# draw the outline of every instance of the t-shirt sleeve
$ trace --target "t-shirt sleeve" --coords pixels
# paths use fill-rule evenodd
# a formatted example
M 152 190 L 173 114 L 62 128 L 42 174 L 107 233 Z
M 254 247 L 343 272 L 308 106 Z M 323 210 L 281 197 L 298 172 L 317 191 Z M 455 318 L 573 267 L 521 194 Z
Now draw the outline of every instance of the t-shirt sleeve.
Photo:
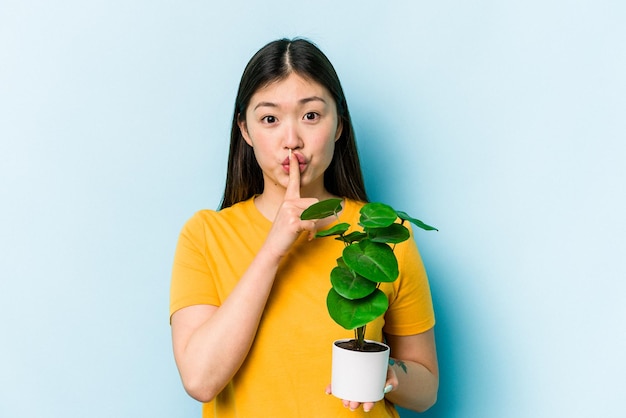
M 430 289 L 426 272 L 416 244 L 412 234 L 411 238 L 396 247 L 400 273 L 398 280 L 393 283 L 394 291 L 390 301 L 390 306 L 385 317 L 384 332 L 392 335 L 405 336 L 422 333 L 432 328 L 435 323 L 435 318 Z
M 170 291 L 170 316 L 178 310 L 188 306 L 203 304 L 219 306 L 220 302 L 213 278 L 213 272 L 207 257 L 206 230 L 205 221 L 200 213 L 196 213 L 184 226 L 179 236 L 174 258 Z

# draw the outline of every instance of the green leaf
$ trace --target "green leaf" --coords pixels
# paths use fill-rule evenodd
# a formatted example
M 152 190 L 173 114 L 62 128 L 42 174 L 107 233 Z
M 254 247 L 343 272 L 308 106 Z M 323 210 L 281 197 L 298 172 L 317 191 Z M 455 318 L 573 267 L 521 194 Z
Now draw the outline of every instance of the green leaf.
M 342 199 L 334 198 L 320 201 L 312 205 L 303 211 L 300 218 L 303 220 L 312 220 L 321 219 L 325 218 L 329 216 L 336 215 L 341 211 L 342 207 L 341 205 Z
M 373 293 L 364 298 L 355 300 L 349 300 L 344 298 L 331 288 L 327 297 L 327 306 L 329 314 L 334 321 L 347 330 L 352 330 L 365 325 L 385 313 L 388 307 L 388 300 L 386 296 L 380 289 L 376 289 Z
M 353 272 L 346 268 L 336 267 L 331 271 L 330 278 L 332 286 L 342 297 L 353 300 L 365 297 L 371 294 L 376 288 L 376 283 L 373 282 Z
M 348 268 L 343 259 L 343 257 L 339 257 L 336 261 L 337 262 L 337 266 L 343 268 Z
M 374 242 L 389 243 L 396 244 L 405 241 L 410 238 L 410 233 L 408 229 L 404 226 L 398 223 L 394 223 L 389 226 L 384 228 L 366 228 L 370 239 Z
M 438 231 L 438 229 L 432 226 L 428 225 L 421 221 L 410 216 L 405 212 L 401 211 L 397 211 L 397 215 L 403 220 L 408 221 L 412 223 L 418 227 L 424 230 L 429 231 L 433 230 Z
M 318 231 L 315 236 L 317 237 L 315 238 L 324 237 L 335 235 L 341 235 L 345 233 L 350 227 L 350 224 L 346 223 L 340 223 L 326 230 Z
M 364 240 L 357 244 L 351 245 L 343 249 L 343 257 L 344 261 L 349 268 L 358 274 L 366 278 L 375 282 L 392 282 L 397 278 L 399 273 L 397 260 L 391 248 L 386 244 Z
M 393 208 L 383 203 L 368 203 L 361 208 L 360 224 L 365 227 L 386 227 L 395 222 L 398 216 Z

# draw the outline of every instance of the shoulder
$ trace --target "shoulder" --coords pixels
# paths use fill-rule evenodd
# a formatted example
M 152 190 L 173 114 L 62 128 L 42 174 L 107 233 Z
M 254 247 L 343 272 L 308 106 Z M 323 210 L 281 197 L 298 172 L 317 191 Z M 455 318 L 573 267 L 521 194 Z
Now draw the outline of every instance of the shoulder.
M 251 213 L 252 200 L 247 200 L 221 210 L 202 209 L 195 212 L 187 222 L 185 226 L 193 228 L 203 227 L 222 224 L 231 224 L 235 225 L 245 222 L 249 222 L 253 216 Z
M 182 229 L 181 234 L 182 235 L 194 236 L 204 231 L 212 225 L 219 222 L 220 216 L 218 211 L 207 209 L 203 209 L 195 212 L 185 223 Z
M 205 209 L 197 211 L 186 223 L 181 232 L 181 238 L 186 238 L 193 241 L 206 243 L 221 243 L 242 240 L 251 240 L 264 237 L 268 233 L 271 228 L 271 222 L 264 218 L 262 214 L 256 208 L 252 199 L 235 204 L 235 205 L 218 211 Z

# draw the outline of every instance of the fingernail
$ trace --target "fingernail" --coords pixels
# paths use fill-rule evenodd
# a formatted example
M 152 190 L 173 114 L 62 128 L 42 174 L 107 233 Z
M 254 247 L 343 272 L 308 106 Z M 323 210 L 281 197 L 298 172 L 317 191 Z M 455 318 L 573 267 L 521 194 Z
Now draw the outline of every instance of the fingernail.
M 384 389 L 384 394 L 386 394 L 392 391 L 393 390 L 393 386 L 391 385 L 387 385 Z

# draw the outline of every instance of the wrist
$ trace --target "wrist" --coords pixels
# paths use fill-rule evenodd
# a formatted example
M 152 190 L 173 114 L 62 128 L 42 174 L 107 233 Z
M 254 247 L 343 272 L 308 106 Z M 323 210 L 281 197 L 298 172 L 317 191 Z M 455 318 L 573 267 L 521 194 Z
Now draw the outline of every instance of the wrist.
M 265 244 L 260 248 L 253 262 L 271 269 L 277 269 L 284 256 L 282 253 L 276 251 L 269 246 Z

